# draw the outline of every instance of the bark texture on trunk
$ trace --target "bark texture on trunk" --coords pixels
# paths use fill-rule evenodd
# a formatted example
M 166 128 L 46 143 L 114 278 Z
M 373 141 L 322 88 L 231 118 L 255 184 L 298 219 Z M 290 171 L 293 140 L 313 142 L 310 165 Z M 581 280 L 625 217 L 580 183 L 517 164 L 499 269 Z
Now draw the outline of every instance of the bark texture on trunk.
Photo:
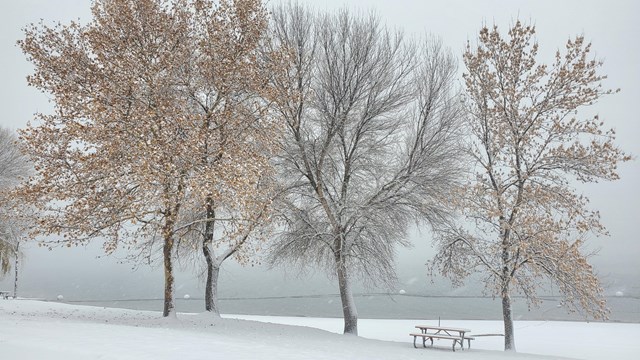
M 358 335 L 357 325 L 358 317 L 354 299 L 352 293 L 347 269 L 343 259 L 339 256 L 336 257 L 337 274 L 343 312 L 344 326 L 344 334 Z
M 515 345 L 514 332 L 511 304 L 511 299 L 507 288 L 502 290 L 502 303 L 503 317 L 505 336 L 505 341 L 504 345 L 505 347 L 505 351 L 516 351 Z
M 175 306 L 173 296 L 174 282 L 172 258 L 173 244 L 173 239 L 172 235 L 165 235 L 163 250 L 164 266 L 165 283 L 164 296 L 164 301 L 163 316 L 166 317 L 170 316 L 175 316 Z

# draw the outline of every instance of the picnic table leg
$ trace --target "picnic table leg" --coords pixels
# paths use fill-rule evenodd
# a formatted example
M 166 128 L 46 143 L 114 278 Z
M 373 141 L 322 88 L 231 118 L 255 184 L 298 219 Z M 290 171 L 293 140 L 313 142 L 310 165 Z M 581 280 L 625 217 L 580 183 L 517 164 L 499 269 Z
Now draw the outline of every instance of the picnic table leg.
M 416 340 L 417 336 L 414 335 L 413 338 L 414 336 L 413 344 L 414 348 L 417 348 L 416 344 Z

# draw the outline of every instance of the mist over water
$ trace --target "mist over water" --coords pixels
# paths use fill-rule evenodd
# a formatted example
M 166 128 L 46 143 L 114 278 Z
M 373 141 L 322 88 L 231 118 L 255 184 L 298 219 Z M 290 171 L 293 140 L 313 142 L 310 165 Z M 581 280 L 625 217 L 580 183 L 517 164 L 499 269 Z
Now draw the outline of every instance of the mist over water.
M 373 319 L 418 319 L 433 320 L 437 319 L 462 320 L 501 320 L 501 312 L 500 301 L 484 297 L 438 297 L 409 295 L 361 294 L 356 296 L 359 317 Z M 310 317 L 342 317 L 339 294 L 315 296 L 226 299 L 219 300 L 222 314 Z M 585 316 L 577 313 L 570 314 L 560 307 L 558 298 L 545 298 L 539 308 L 533 308 L 529 311 L 524 299 L 516 298 L 514 305 L 514 320 L 589 321 Z M 612 310 L 609 322 L 640 322 L 640 299 L 629 297 L 610 297 L 606 300 Z M 115 307 L 140 310 L 162 311 L 162 299 L 147 299 L 145 300 L 126 300 L 78 302 L 73 301 L 69 303 L 105 307 Z M 176 299 L 177 312 L 198 313 L 204 312 L 204 303 L 201 297 L 187 299 Z
M 134 272 L 132 263 L 124 261 L 122 254 L 105 257 L 99 244 L 86 247 L 54 249 L 55 256 L 63 261 L 53 263 L 45 260 L 52 255 L 49 250 L 30 244 L 29 256 L 23 260 L 19 288 L 19 296 L 54 301 L 58 295 L 63 295 L 63 302 L 96 306 L 162 311 L 163 275 L 161 268 L 145 265 L 139 266 Z M 425 264 L 432 254 L 428 239 L 416 233 L 413 240 L 415 248 L 398 250 L 398 282 L 395 289 L 384 289 L 355 286 L 356 302 L 360 318 L 411 319 L 501 319 L 501 305 L 499 300 L 483 297 L 483 284 L 480 278 L 469 278 L 463 287 L 453 287 L 449 281 L 440 277 L 429 278 Z M 224 265 L 221 272 L 219 294 L 222 314 L 236 314 L 323 317 L 342 317 L 342 312 L 336 282 L 320 271 L 301 273 L 296 269 L 279 268 L 271 269 L 263 265 L 243 267 L 231 262 Z M 601 279 L 611 312 L 610 321 L 625 322 L 640 322 L 640 281 L 634 268 L 625 273 L 602 272 Z M 198 271 L 192 266 L 185 266 L 176 273 L 176 307 L 179 312 L 204 312 L 203 280 L 197 276 Z M 544 299 L 540 307 L 528 310 L 525 299 L 515 297 L 514 318 L 518 320 L 586 320 L 581 314 L 567 314 L 566 310 L 558 307 L 559 299 L 553 288 L 541 290 Z M 13 279 L 10 274 L 0 281 L 0 290 L 13 290 Z M 190 300 L 182 299 L 188 293 Z

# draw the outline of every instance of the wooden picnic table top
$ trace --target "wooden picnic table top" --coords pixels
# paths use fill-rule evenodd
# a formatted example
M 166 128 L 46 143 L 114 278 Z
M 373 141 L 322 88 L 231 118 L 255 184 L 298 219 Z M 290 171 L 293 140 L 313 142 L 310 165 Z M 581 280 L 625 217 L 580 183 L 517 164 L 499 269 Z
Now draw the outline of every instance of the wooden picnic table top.
M 424 330 L 429 329 L 433 330 L 450 331 L 461 332 L 459 333 L 471 332 L 471 330 L 470 329 L 462 328 L 446 327 L 442 326 L 428 325 L 416 325 L 415 328 L 423 329 Z

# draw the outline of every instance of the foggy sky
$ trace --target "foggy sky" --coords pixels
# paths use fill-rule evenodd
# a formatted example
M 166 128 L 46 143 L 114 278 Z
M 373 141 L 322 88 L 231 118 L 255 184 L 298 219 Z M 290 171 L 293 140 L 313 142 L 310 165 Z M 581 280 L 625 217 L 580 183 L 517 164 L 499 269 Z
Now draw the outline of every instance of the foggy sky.
M 604 60 L 603 73 L 609 76 L 605 86 L 622 89 L 620 93 L 607 97 L 580 115 L 587 116 L 597 113 L 607 125 L 617 130 L 619 147 L 634 155 L 640 154 L 640 123 L 637 109 L 640 98 L 640 23 L 636 20 L 640 10 L 640 1 L 512 1 L 456 1 L 382 0 L 365 1 L 315 0 L 308 2 L 320 10 L 333 11 L 345 6 L 356 11 L 367 12 L 373 10 L 390 26 L 402 29 L 410 36 L 418 37 L 428 33 L 439 36 L 460 58 L 467 40 L 475 41 L 477 32 L 483 24 L 499 26 L 503 31 L 517 19 L 535 24 L 540 45 L 539 60 L 549 63 L 556 49 L 563 47 L 568 37 L 583 34 L 592 43 L 597 57 Z M 162 296 L 162 271 L 143 266 L 135 272 L 131 272 L 131 264 L 119 264 L 125 253 L 109 258 L 95 258 L 101 254 L 100 243 L 86 248 L 58 249 L 51 251 L 31 245 L 26 252 L 21 282 L 22 295 L 53 298 L 58 293 L 77 298 L 125 298 Z M 592 208 L 600 210 L 603 222 L 610 232 L 610 237 L 589 239 L 589 247 L 600 251 L 591 261 L 609 288 L 608 292 L 619 290 L 640 295 L 640 244 L 637 229 L 640 219 L 637 207 L 640 202 L 640 165 L 637 160 L 620 166 L 621 180 L 610 183 L 591 184 L 579 187 L 591 200 Z M 89 0 L 17 0 L 3 2 L 0 19 L 0 125 L 11 128 L 23 128 L 36 112 L 47 112 L 51 110 L 47 97 L 26 86 L 25 77 L 32 68 L 14 42 L 22 37 L 21 27 L 44 18 L 48 24 L 58 20 L 65 23 L 73 19 L 89 20 Z M 221 296 L 266 296 L 283 293 L 292 294 L 337 292 L 337 285 L 323 277 L 298 278 L 294 270 L 265 272 L 263 267 L 243 269 L 235 265 L 226 264 L 221 275 Z M 411 234 L 415 248 L 399 250 L 398 265 L 400 280 L 399 288 L 422 290 L 429 288 L 424 263 L 433 255 L 428 228 Z M 189 270 L 177 275 L 177 294 L 200 294 L 199 282 Z M 0 284 L 0 290 L 9 290 L 13 276 L 7 276 Z

